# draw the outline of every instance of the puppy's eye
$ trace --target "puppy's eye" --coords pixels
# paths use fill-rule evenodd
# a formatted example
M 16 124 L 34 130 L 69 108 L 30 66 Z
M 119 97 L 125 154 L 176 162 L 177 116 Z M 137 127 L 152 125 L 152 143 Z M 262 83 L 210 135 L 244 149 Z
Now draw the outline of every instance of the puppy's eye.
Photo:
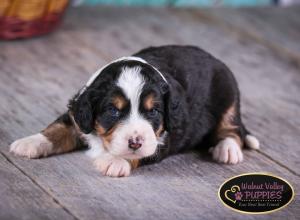
M 108 109 L 109 114 L 114 117 L 119 117 L 120 115 L 120 111 L 116 108 L 112 106 L 111 105 Z
M 156 109 L 152 109 L 148 111 L 147 114 L 149 117 L 157 117 L 159 113 L 160 112 Z

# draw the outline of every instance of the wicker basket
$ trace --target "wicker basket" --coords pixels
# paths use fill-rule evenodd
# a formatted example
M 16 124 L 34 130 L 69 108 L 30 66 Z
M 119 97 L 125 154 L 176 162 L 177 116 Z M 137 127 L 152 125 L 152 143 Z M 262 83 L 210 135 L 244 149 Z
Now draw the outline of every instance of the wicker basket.
M 0 39 L 8 39 L 25 38 L 39 35 L 47 33 L 53 30 L 59 23 L 61 19 L 62 15 L 65 10 L 69 0 L 0 0 Z

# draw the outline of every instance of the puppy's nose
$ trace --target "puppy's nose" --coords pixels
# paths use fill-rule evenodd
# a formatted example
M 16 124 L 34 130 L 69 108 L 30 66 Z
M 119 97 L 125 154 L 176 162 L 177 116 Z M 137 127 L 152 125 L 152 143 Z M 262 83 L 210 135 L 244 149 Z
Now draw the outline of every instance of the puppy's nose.
M 132 136 L 128 141 L 128 147 L 133 150 L 137 150 L 138 149 L 142 146 L 143 140 L 144 139 L 140 136 L 138 136 L 134 138 Z

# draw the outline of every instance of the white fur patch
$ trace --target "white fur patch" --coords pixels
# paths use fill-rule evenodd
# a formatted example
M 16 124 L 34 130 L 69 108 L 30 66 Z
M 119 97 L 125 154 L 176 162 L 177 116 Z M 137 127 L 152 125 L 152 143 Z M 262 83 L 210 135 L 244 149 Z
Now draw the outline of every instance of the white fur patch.
M 83 134 L 83 136 L 89 147 L 90 148 L 86 151 L 86 155 L 87 155 L 92 158 L 95 158 L 99 156 L 105 152 L 105 149 L 102 141 L 101 138 L 93 134 Z
M 251 135 L 246 135 L 245 140 L 246 146 L 247 146 L 252 149 L 257 150 L 260 148 L 260 144 L 258 139 L 255 136 Z
M 109 147 L 109 152 L 114 155 L 122 157 L 128 159 L 138 159 L 144 157 L 150 156 L 155 153 L 158 143 L 156 136 L 150 123 L 146 120 L 140 119 L 131 121 L 130 120 L 126 121 L 116 129 L 113 135 L 110 148 Z M 128 148 L 128 140 L 131 136 L 134 140 L 138 136 L 142 136 L 144 140 L 142 145 L 139 149 L 134 152 Z
M 213 157 L 214 160 L 221 163 L 234 164 L 235 164 L 239 163 L 243 161 L 243 154 L 241 148 L 235 140 L 235 139 L 228 137 L 218 143 L 215 147 L 211 148 L 210 151 L 212 153 Z
M 138 113 L 139 101 L 141 92 L 145 83 L 144 79 L 140 71 L 141 71 L 141 67 L 137 66 L 132 68 L 126 67 L 124 67 L 121 73 L 117 82 L 117 85 L 122 89 L 129 100 L 130 100 L 132 109 L 130 114 L 135 114 L 136 117 Z
M 30 136 L 17 140 L 10 145 L 10 152 L 11 152 L 17 155 L 26 157 L 30 158 L 34 158 L 45 157 L 52 153 L 53 149 L 53 145 L 43 134 L 39 133 L 34 135 Z
M 94 161 L 94 163 L 97 169 L 104 175 L 112 177 L 121 177 L 128 176 L 130 175 L 131 167 L 130 163 L 126 160 L 120 157 L 117 157 L 107 153 L 99 157 Z

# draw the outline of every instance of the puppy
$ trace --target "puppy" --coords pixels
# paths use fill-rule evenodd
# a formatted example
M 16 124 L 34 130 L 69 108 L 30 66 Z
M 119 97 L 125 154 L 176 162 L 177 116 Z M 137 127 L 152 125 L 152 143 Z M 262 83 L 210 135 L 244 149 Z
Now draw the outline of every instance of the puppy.
M 88 154 L 93 157 L 96 168 L 104 175 L 115 177 L 128 176 L 132 169 L 141 165 L 160 161 L 169 155 L 192 149 L 201 149 L 210 147 L 213 159 L 218 162 L 230 164 L 237 164 L 243 160 L 242 147 L 247 146 L 253 149 L 259 149 L 259 141 L 247 131 L 241 120 L 240 109 L 239 91 L 232 73 L 223 63 L 201 49 L 191 46 L 164 46 L 147 48 L 129 57 L 124 57 L 113 61 L 96 72 L 69 103 L 67 111 L 40 133 L 15 141 L 10 147 L 10 151 L 17 155 L 33 158 L 38 158 L 68 152 L 84 146 L 90 147 Z

